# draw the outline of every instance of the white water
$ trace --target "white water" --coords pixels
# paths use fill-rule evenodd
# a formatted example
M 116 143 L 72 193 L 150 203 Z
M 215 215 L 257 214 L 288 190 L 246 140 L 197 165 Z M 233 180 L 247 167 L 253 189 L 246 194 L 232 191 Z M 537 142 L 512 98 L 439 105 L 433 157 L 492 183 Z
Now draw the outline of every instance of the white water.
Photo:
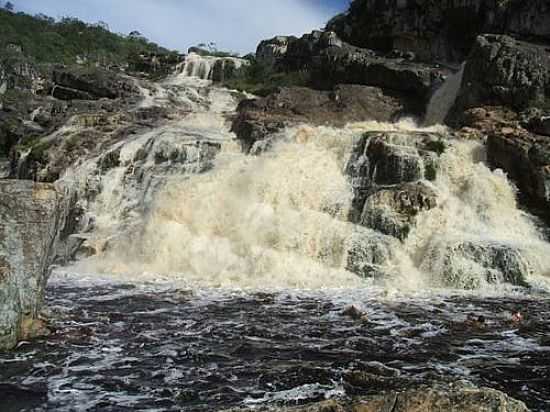
M 176 71 L 181 77 L 193 77 L 205 80 L 212 80 L 214 67 L 217 62 L 220 61 L 222 65 L 222 69 L 229 60 L 234 64 L 235 68 L 238 69 L 248 63 L 243 59 L 231 57 L 202 56 L 196 53 L 190 53 L 186 58 L 184 62 L 179 65 Z
M 243 155 L 229 130 L 226 116 L 237 104 L 230 92 L 219 88 L 188 89 L 184 93 L 201 95 L 209 104 L 195 106 L 195 113 L 125 143 L 121 151 L 122 165 L 99 177 L 99 195 L 87 207 L 97 224 L 92 236 L 97 244 L 108 238 L 110 246 L 107 251 L 78 264 L 76 271 L 110 273 L 144 279 L 173 279 L 192 286 L 211 287 L 290 288 L 327 288 L 364 286 L 366 281 L 347 270 L 347 253 L 352 244 L 367 249 L 380 241 L 382 234 L 346 221 L 353 193 L 344 170 L 354 143 L 365 131 L 379 130 L 398 131 L 416 130 L 443 131 L 441 125 L 421 130 L 411 121 L 388 124 L 373 122 L 351 124 L 342 129 L 302 126 L 283 131 L 275 148 L 260 156 Z M 417 290 L 444 285 L 440 276 L 445 267 L 446 253 L 453 244 L 470 241 L 476 244 L 506 244 L 521 251 L 534 276 L 550 272 L 550 246 L 544 242 L 531 220 L 517 208 L 514 189 L 501 172 L 491 172 L 483 163 L 483 147 L 477 142 L 455 142 L 442 157 L 442 169 L 433 185 L 439 197 L 437 209 L 419 214 L 417 227 L 403 244 L 390 237 L 391 256 L 380 269 L 388 275 L 381 283 L 401 289 Z M 221 141 L 222 148 L 211 171 L 197 174 L 200 168 L 153 165 L 159 146 L 169 153 L 179 146 L 201 141 Z M 457 257 L 451 265 L 459 265 L 458 272 L 474 278 L 478 287 L 485 287 L 483 269 L 470 260 Z M 145 163 L 139 165 L 145 180 L 157 182 L 141 186 L 126 178 L 137 166 L 134 159 L 139 150 L 150 150 Z M 93 173 L 97 159 L 75 173 L 80 179 Z
M 458 93 L 461 87 L 464 73 L 465 63 L 463 63 L 458 72 L 449 76 L 439 89 L 436 90 L 429 102 L 424 120 L 424 124 L 428 126 L 438 124 L 444 124 L 445 120 L 457 98 Z

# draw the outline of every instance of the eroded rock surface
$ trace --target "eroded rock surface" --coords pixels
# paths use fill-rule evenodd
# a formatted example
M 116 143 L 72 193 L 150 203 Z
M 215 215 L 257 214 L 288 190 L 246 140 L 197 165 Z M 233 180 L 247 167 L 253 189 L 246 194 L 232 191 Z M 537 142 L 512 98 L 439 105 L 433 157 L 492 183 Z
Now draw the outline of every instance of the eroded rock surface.
M 254 411 L 307 412 L 430 412 L 450 411 L 471 412 L 525 412 L 529 411 L 524 403 L 516 400 L 497 390 L 486 388 L 477 388 L 465 382 L 458 382 L 453 384 L 435 384 L 431 386 L 424 386 L 406 390 L 400 388 L 367 397 L 343 400 L 331 400 L 300 407 L 269 407 L 254 409 Z M 242 411 L 252 411 L 249 409 L 236 409 L 231 412 Z
M 335 17 L 328 25 L 328 29 L 336 31 L 343 39 L 357 46 L 389 51 L 393 49 L 412 51 L 423 59 L 461 61 L 468 53 L 477 35 L 484 33 L 510 33 L 521 36 L 550 40 L 550 6 L 546 0 L 516 1 L 474 0 L 457 2 L 449 0 L 434 1 L 354 0 L 348 13 Z
M 461 115 L 465 110 L 483 105 L 505 105 L 518 111 L 524 110 L 531 107 L 544 107 L 550 95 L 550 53 L 546 46 L 518 41 L 509 36 L 489 35 L 484 35 L 478 37 L 464 68 L 464 75 L 455 105 L 451 112 L 449 120 L 454 123 L 460 122 Z
M 393 120 L 404 111 L 406 104 L 402 100 L 384 92 L 378 88 L 356 85 L 339 85 L 332 91 L 320 91 L 301 87 L 283 88 L 264 98 L 243 101 L 238 107 L 238 115 L 234 121 L 232 128 L 240 141 L 244 151 L 249 152 L 256 142 L 263 141 L 278 131 L 285 127 L 303 123 L 340 127 L 344 126 L 348 122 L 374 120 L 382 122 L 388 122 Z
M 1 180 L 0 186 L 0 350 L 13 348 L 19 339 L 24 338 L 28 339 L 40 332 L 39 318 L 44 296 L 44 291 L 49 273 L 49 267 L 54 257 L 56 236 L 63 221 L 62 211 L 60 206 L 61 196 L 52 185 L 35 183 L 27 181 L 15 181 Z

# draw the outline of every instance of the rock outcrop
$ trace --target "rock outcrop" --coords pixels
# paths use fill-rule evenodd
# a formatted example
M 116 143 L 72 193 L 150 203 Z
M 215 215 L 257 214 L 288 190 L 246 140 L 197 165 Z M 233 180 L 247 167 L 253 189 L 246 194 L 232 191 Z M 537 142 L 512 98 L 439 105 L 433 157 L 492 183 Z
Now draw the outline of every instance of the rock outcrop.
M 525 205 L 529 206 L 531 211 L 550 222 L 550 156 L 550 138 L 542 134 L 538 134 L 534 131 L 541 131 L 545 117 L 540 110 L 531 110 L 521 114 L 503 106 L 487 106 L 470 109 L 463 113 L 461 133 L 479 138 L 487 138 L 487 161 L 491 167 L 505 171 L 510 179 L 514 181 L 519 190 L 518 196 Z
M 63 219 L 60 206 L 61 196 L 51 185 L 34 183 L 27 181 L 12 181 L 2 180 L 0 186 L 0 350 L 13 348 L 19 339 L 30 339 L 41 330 L 40 312 L 43 302 L 45 288 L 55 250 L 55 241 Z
M 461 124 L 461 114 L 467 109 L 484 105 L 504 105 L 519 111 L 534 107 L 546 107 L 550 98 L 550 52 L 547 47 L 540 45 L 518 41 L 508 36 L 492 35 L 484 35 L 478 37 L 464 68 L 464 74 L 461 87 L 449 119 L 454 124 Z
M 423 60 L 462 61 L 468 54 L 477 35 L 484 33 L 504 33 L 550 40 L 550 6 L 546 0 L 512 1 L 484 0 L 458 1 L 444 0 L 439 1 L 379 0 L 353 0 L 348 13 L 338 16 L 329 22 L 327 29 L 335 31 L 344 40 L 357 46 L 387 51 L 395 49 L 411 51 Z
M 436 133 L 412 132 L 371 132 L 363 135 L 356 144 L 347 167 L 347 173 L 350 178 L 354 194 L 350 220 L 395 237 L 401 240 L 406 238 L 415 216 L 422 211 L 431 209 L 437 205 L 436 196 L 432 189 L 419 181 L 424 180 L 434 180 L 437 174 L 438 158 L 445 148 L 444 136 Z
M 472 412 L 528 412 L 529 410 L 523 402 L 516 400 L 497 390 L 486 388 L 477 388 L 466 382 L 458 382 L 453 384 L 436 384 L 429 386 L 423 386 L 408 390 L 400 389 L 382 392 L 377 395 L 361 398 L 338 400 L 331 400 L 309 405 L 297 407 L 261 408 L 253 411 L 308 412 L 431 412 L 449 411 Z M 238 409 L 243 412 L 247 409 Z
M 136 92 L 135 87 L 127 80 L 120 77 L 113 72 L 97 68 L 92 69 L 78 68 L 69 68 L 63 67 L 54 69 L 52 76 L 53 85 L 51 89 L 51 95 L 61 100 L 96 100 L 102 98 L 113 99 L 126 96 Z
M 249 152 L 257 142 L 270 138 L 278 131 L 285 127 L 303 123 L 341 127 L 348 122 L 374 120 L 382 122 L 388 122 L 394 120 L 401 114 L 406 113 L 407 102 L 384 92 L 378 88 L 355 85 L 339 85 L 332 91 L 319 91 L 303 87 L 281 88 L 276 92 L 264 98 L 242 101 L 238 108 L 238 114 L 233 123 L 232 129 L 236 134 L 245 152 Z
M 270 65 L 281 71 L 306 71 L 310 73 L 312 85 L 319 89 L 330 89 L 339 84 L 357 84 L 382 88 L 383 90 L 404 96 L 416 102 L 416 106 L 410 108 L 412 113 L 419 114 L 423 113 L 425 105 L 434 87 L 442 81 L 442 77 L 446 70 L 435 66 L 413 62 L 405 56 L 381 56 L 371 50 L 354 47 L 340 40 L 334 32 L 314 31 L 299 38 L 289 37 L 278 37 L 261 42 L 257 49 L 256 58 L 261 64 Z

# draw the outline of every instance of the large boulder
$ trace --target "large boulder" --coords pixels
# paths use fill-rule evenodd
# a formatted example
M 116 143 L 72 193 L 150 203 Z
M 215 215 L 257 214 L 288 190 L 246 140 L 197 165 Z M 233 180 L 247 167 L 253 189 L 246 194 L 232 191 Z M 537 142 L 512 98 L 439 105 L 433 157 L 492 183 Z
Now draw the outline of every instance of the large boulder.
M 35 183 L 28 181 L 5 181 L 0 181 L 0 350 L 13 348 L 19 339 L 32 338 L 40 329 L 39 315 L 43 304 L 45 288 L 55 250 L 55 243 L 58 231 L 63 221 L 60 205 L 62 197 L 52 185 Z
M 245 152 L 249 152 L 256 142 L 265 140 L 284 127 L 303 123 L 341 127 L 350 122 L 373 120 L 384 122 L 392 121 L 405 110 L 406 102 L 391 95 L 385 93 L 379 88 L 355 85 L 339 85 L 332 91 L 320 91 L 301 87 L 281 88 L 274 93 L 264 98 L 242 101 L 238 108 L 238 114 L 233 123 L 232 129 L 237 135 Z
M 277 36 L 271 39 L 261 41 L 258 46 L 256 52 L 256 59 L 263 64 L 272 67 L 276 66 L 286 55 L 290 43 L 295 41 L 297 38 L 293 36 Z
M 488 241 L 477 240 L 473 241 L 440 239 L 435 243 L 435 247 L 429 249 L 426 255 L 430 258 L 425 260 L 422 269 L 438 274 L 438 278 L 443 282 L 444 286 L 462 289 L 478 289 L 485 284 L 498 284 L 507 283 L 520 286 L 527 286 L 527 281 L 533 272 L 529 261 L 522 250 L 510 244 Z
M 361 398 L 330 400 L 305 406 L 253 408 L 256 412 L 268 411 L 293 412 L 425 412 L 457 411 L 464 412 L 530 412 L 523 402 L 516 400 L 497 390 L 486 388 L 478 388 L 466 382 L 459 382 L 448 384 L 435 384 L 405 389 L 398 385 L 396 389 L 381 390 L 378 394 Z M 248 409 L 237 409 L 242 412 Z M 392 379 L 383 379 L 387 381 Z M 399 382 L 396 378 L 394 381 Z
M 134 85 L 126 79 L 118 75 L 113 72 L 97 68 L 67 67 L 58 67 L 53 70 L 52 75 L 53 84 L 51 94 L 55 97 L 62 100 L 96 100 L 102 98 L 114 99 L 132 94 L 136 92 Z
M 503 169 L 517 184 L 523 198 L 540 210 L 546 210 L 547 216 L 550 205 L 550 139 L 545 136 L 541 136 L 530 133 L 520 128 L 503 128 L 495 131 L 488 135 L 487 144 L 488 160 L 492 167 Z
M 467 109 L 484 105 L 504 105 L 519 111 L 532 107 L 546 107 L 550 98 L 550 52 L 547 47 L 516 40 L 509 36 L 493 35 L 483 35 L 478 37 L 464 69 L 464 74 L 461 86 L 454 106 L 451 111 L 449 120 L 454 124 L 463 122 L 462 115 Z
M 395 49 L 414 51 L 420 58 L 428 60 L 462 61 L 467 55 L 478 34 L 485 33 L 508 33 L 528 37 L 535 37 L 550 40 L 550 4 L 545 0 L 532 0 L 528 1 L 516 0 L 507 1 L 485 0 L 454 1 L 450 0 L 433 1 L 423 0 L 410 1 L 406 0 L 353 0 L 348 13 L 338 16 L 329 22 L 327 29 L 336 31 L 344 40 L 357 46 L 388 51 Z
M 405 240 L 414 226 L 416 217 L 420 212 L 431 210 L 437 206 L 437 193 L 429 186 L 423 182 L 414 182 L 383 189 L 378 191 L 367 198 L 361 217 L 360 223 L 365 226 L 375 229 L 386 235 L 392 236 L 400 240 Z
M 538 129 L 545 117 L 540 110 L 534 109 L 519 114 L 510 108 L 499 106 L 485 106 L 469 109 L 463 113 L 461 123 L 463 127 L 458 133 L 465 137 L 486 139 L 487 160 L 489 165 L 494 169 L 502 169 L 518 188 L 518 198 L 524 206 L 528 207 L 530 212 L 550 222 L 550 137 L 536 133 L 545 131 Z
M 261 42 L 257 51 L 257 60 L 262 64 L 275 67 L 277 71 L 306 71 L 310 73 L 313 86 L 320 89 L 329 89 L 339 84 L 357 84 L 382 88 L 383 90 L 407 97 L 416 104 L 408 108 L 416 114 L 422 114 L 426 103 L 432 91 L 441 81 L 446 70 L 434 66 L 411 61 L 410 56 L 381 56 L 371 50 L 358 48 L 344 42 L 332 31 L 325 32 L 314 31 L 299 38 L 289 37 L 277 37 L 273 39 Z
M 403 240 L 410 230 L 411 219 L 422 210 L 428 210 L 436 206 L 436 196 L 432 189 L 423 184 L 414 183 L 423 180 L 435 180 L 437 172 L 439 156 L 446 148 L 445 136 L 438 133 L 414 132 L 367 132 L 356 143 L 346 169 L 352 185 L 354 196 L 349 219 Z

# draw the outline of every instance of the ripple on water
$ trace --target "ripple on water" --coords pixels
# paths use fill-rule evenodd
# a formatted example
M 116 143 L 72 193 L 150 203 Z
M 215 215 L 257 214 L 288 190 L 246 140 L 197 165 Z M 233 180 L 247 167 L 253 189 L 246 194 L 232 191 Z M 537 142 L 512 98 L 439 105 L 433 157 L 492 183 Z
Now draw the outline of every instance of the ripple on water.
M 300 403 L 346 394 L 341 378 L 348 370 L 377 368 L 383 372 L 421 380 L 466 378 L 478 384 L 497 388 L 527 402 L 533 410 L 547 410 L 550 405 L 550 341 L 548 337 L 550 297 L 513 294 L 505 298 L 468 295 L 397 296 L 385 297 L 381 291 L 287 291 L 269 292 L 202 290 L 192 292 L 167 285 L 141 284 L 128 285 L 100 281 L 94 284 L 74 279 L 58 279 L 49 286 L 48 303 L 53 313 L 55 332 L 45 340 L 21 346 L 16 352 L 0 355 L 0 382 L 30 388 L 44 397 L 30 397 L 25 407 L 37 410 L 103 410 L 211 411 L 239 405 Z M 368 316 L 360 321 L 342 314 L 349 304 L 357 305 Z M 525 320 L 519 324 L 511 322 L 511 314 L 518 310 L 524 314 Z M 471 323 L 469 315 L 486 317 L 485 325 L 479 326 Z M 0 384 L 0 394 L 8 389 Z

